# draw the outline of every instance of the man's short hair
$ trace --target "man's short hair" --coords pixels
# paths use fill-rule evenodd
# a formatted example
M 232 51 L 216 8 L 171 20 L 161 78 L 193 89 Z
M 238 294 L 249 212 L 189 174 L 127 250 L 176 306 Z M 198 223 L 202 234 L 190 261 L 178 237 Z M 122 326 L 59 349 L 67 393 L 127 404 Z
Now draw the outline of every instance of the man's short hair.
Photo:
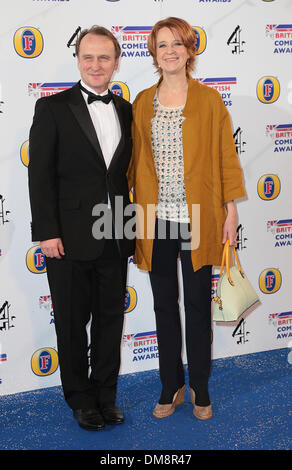
M 117 59 L 120 57 L 121 53 L 121 48 L 119 43 L 115 36 L 107 29 L 101 26 L 95 25 L 90 28 L 82 30 L 77 39 L 75 46 L 75 53 L 77 57 L 79 53 L 81 40 L 88 34 L 93 34 L 108 37 L 113 42 L 115 50 L 115 58 Z

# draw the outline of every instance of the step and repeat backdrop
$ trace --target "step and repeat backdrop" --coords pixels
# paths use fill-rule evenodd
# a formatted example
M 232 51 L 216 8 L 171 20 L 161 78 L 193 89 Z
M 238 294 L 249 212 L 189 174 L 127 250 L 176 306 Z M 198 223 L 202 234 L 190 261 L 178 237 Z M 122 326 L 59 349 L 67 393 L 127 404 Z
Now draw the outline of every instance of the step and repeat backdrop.
M 236 147 L 244 175 L 247 197 L 238 202 L 238 254 L 244 270 L 259 295 L 260 302 L 246 313 L 238 322 L 226 325 L 213 322 L 212 354 L 214 359 L 292 346 L 292 303 L 291 299 L 292 259 L 292 217 L 291 194 L 292 154 L 292 0 L 9 0 L 3 0 L 0 9 L 0 42 L 1 60 L 0 83 L 0 118 L 1 140 L 0 167 L 0 395 L 60 385 L 58 356 L 54 326 L 54 313 L 47 281 L 45 262 L 38 245 L 31 242 L 30 227 L 31 219 L 27 183 L 27 167 L 29 163 L 29 132 L 37 98 L 61 92 L 80 80 L 73 48 L 80 30 L 98 23 L 113 31 L 120 42 L 122 50 L 120 65 L 111 84 L 112 91 L 132 102 L 139 91 L 154 84 L 157 79 L 147 47 L 147 38 L 155 22 L 168 16 L 184 17 L 194 28 L 197 36 L 197 66 L 192 78 L 219 91 L 231 117 Z M 158 368 L 158 351 L 152 295 L 147 272 L 139 271 L 130 257 L 125 308 L 125 327 L 121 346 L 122 354 L 121 374 L 131 373 Z M 212 291 L 214 297 L 219 274 L 219 268 L 214 266 Z M 181 317 L 184 326 L 183 292 L 181 292 Z

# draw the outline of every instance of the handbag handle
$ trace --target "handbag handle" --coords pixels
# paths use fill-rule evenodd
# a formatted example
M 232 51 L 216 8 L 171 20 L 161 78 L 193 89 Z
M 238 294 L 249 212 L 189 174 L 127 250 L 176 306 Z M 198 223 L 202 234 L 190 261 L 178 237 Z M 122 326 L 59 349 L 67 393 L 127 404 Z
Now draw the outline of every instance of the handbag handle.
M 222 276 L 223 272 L 224 266 L 226 266 L 227 276 L 229 281 L 231 285 L 234 285 L 230 275 L 230 256 L 229 258 L 230 252 L 230 247 L 231 249 L 231 254 L 234 255 L 239 271 L 242 277 L 244 278 L 245 276 L 242 269 L 234 246 L 230 246 L 229 241 L 228 239 L 225 243 L 223 251 L 221 266 L 220 273 L 220 277 Z M 231 266 L 233 264 L 233 260 L 232 259 L 232 263 Z

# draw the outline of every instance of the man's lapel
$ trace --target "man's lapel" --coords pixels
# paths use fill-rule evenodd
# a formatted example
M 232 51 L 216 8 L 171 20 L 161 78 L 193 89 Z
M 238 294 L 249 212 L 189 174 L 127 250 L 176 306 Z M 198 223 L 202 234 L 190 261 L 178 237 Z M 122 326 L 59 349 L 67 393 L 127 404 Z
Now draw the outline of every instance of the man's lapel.
M 85 134 L 100 158 L 105 167 L 106 167 L 105 161 L 103 155 L 98 139 L 97 135 L 84 99 L 82 95 L 78 84 L 72 87 L 71 92 L 70 99 L 68 103 L 70 108 L 77 120 L 81 128 Z

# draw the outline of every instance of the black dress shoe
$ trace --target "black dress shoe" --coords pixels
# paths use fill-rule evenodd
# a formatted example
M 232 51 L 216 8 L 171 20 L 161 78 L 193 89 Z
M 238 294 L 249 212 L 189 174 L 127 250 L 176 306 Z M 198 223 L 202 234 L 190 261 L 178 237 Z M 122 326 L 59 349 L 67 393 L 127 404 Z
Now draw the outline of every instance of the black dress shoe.
M 73 412 L 74 416 L 77 420 L 80 427 L 87 430 L 100 430 L 104 428 L 105 427 L 105 423 L 103 418 L 99 411 L 100 410 L 94 409 L 78 409 Z
M 123 413 L 117 406 L 113 405 L 106 405 L 102 407 L 101 408 L 101 413 L 105 423 L 110 424 L 122 424 L 124 421 L 124 415 Z

